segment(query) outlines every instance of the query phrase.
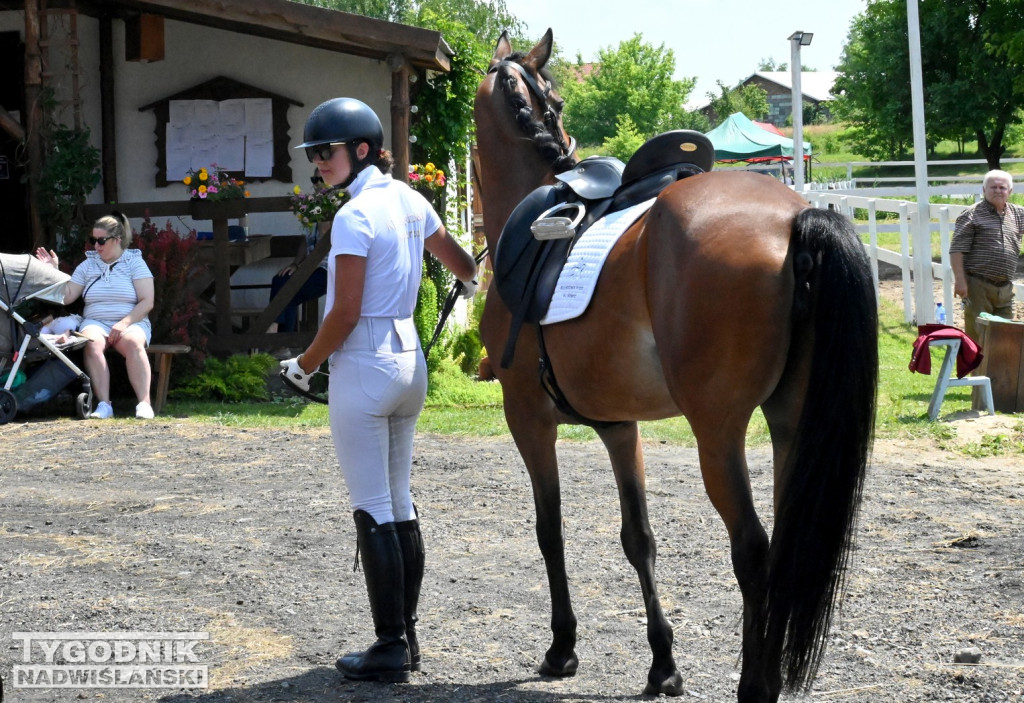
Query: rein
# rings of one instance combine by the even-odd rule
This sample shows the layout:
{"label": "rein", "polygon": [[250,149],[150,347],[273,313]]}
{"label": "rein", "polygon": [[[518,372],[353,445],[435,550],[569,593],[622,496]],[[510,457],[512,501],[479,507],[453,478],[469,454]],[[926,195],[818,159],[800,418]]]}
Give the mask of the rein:
{"label": "rein", "polygon": [[[425,358],[429,357],[430,351],[440,336],[442,332],[447,320],[450,315],[463,288],[462,281],[456,280],[448,294],[442,307],[437,325],[429,342],[423,348],[423,353]],[[485,258],[488,252],[487,246],[474,258],[478,265]]]}
{"label": "rein", "polygon": [[542,106],[542,122],[548,132],[558,145],[560,152],[560,157],[564,159],[571,159],[576,150],[576,141],[574,137],[570,136],[568,145],[565,140],[562,131],[558,125],[560,110],[553,106],[550,100],[551,86],[549,82],[542,89],[537,81],[522,65],[515,61],[505,59],[489,69],[488,73],[497,73],[503,66],[517,72],[526,84],[529,91]]}

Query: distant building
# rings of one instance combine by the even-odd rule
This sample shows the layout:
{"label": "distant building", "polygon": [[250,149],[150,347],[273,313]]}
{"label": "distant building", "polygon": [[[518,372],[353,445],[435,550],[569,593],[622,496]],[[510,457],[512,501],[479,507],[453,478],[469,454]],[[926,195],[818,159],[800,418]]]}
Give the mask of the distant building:
{"label": "distant building", "polygon": [[[763,121],[779,126],[786,125],[792,116],[792,73],[788,71],[758,71],[741,82],[740,86],[755,85],[766,91],[769,110]],[[839,73],[832,71],[805,71],[801,73],[801,90],[804,101],[804,122],[808,124],[831,119],[830,101],[834,99],[832,90]]]}

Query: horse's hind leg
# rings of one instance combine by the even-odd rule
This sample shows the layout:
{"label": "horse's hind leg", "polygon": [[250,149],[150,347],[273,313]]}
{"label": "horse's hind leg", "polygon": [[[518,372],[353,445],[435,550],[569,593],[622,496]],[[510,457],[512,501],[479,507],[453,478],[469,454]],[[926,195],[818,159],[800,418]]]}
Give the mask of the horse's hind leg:
{"label": "horse's hind leg", "polygon": [[646,498],[644,467],[637,423],[630,422],[596,430],[608,450],[618,487],[622,519],[621,540],[627,558],[638,573],[647,615],[647,634],[653,657],[644,694],[649,695],[665,694],[674,696],[682,694],[682,677],[676,666],[672,653],[673,632],[660,604],[655,577],[656,545],[649,522]]}
{"label": "horse's hind leg", "polygon": [[572,606],[566,569],[559,477],[555,444],[557,437],[557,424],[549,413],[534,405],[517,403],[511,392],[505,390],[505,408],[506,418],[531,480],[535,504],[537,540],[545,563],[551,599],[551,627],[553,634],[552,643],[538,669],[539,673],[546,676],[573,676],[578,669],[578,658],[575,652],[577,632],[577,620]]}
{"label": "horse's hind leg", "polygon": [[703,428],[691,423],[697,440],[701,471],[707,493],[713,505],[724,521],[730,539],[732,564],[743,599],[743,621],[742,668],[737,700],[742,703],[776,703],[780,690],[777,659],[774,664],[765,649],[764,611],[768,580],[767,565],[769,538],[754,509],[744,448],[746,421],[731,427],[727,422]]}

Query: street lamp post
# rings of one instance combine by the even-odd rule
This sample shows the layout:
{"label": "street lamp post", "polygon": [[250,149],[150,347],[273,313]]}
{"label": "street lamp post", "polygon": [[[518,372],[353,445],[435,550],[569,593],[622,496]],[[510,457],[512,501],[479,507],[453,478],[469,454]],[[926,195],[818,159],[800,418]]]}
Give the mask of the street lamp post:
{"label": "street lamp post", "polygon": [[794,141],[793,162],[794,187],[797,192],[804,191],[804,171],[802,94],[801,80],[802,66],[800,59],[800,48],[811,44],[813,33],[796,31],[788,38],[791,43],[792,101],[793,143]]}

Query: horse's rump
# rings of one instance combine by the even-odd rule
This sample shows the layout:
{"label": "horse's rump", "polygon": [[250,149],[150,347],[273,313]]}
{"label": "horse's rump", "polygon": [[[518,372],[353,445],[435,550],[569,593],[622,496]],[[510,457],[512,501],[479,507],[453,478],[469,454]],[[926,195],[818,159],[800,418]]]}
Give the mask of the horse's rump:
{"label": "horse's rump", "polygon": [[[678,415],[714,398],[749,404],[751,412],[778,380],[789,345],[789,312],[792,305],[793,275],[789,260],[793,217],[807,204],[779,183],[758,174],[709,173],[690,177],[667,188],[650,211],[626,232],[612,251],[601,274],[590,308],[578,319],[544,327],[545,344],[560,385],[572,405],[582,414],[595,419],[653,419]],[[534,355],[522,354],[529,364]],[[751,395],[750,387],[763,389]]]}

